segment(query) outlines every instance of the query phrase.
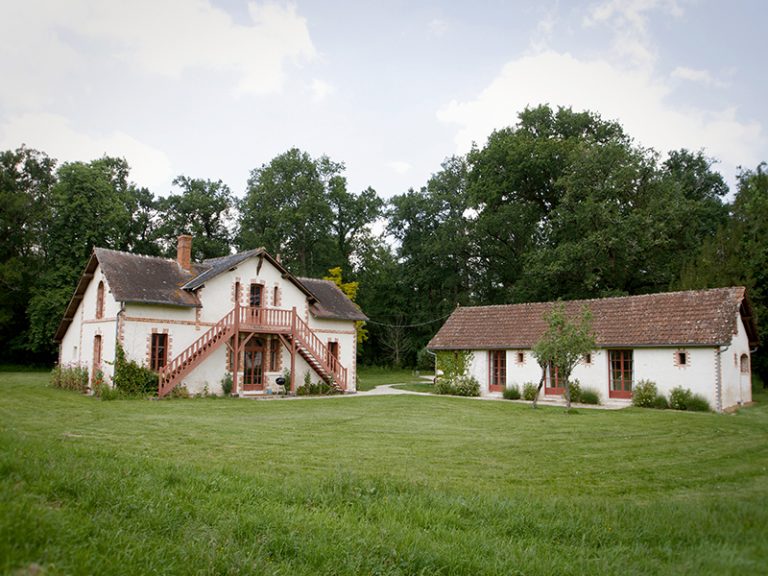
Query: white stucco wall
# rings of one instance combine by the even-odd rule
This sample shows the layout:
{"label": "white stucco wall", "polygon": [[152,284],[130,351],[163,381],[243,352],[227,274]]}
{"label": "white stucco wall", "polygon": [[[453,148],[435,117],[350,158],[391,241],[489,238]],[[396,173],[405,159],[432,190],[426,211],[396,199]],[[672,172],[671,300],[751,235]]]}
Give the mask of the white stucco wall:
{"label": "white stucco wall", "polygon": [[[748,337],[739,316],[737,320],[737,330],[730,345],[726,347],[700,347],[635,348],[633,352],[633,385],[642,380],[650,380],[656,383],[658,390],[668,398],[672,389],[680,386],[706,398],[712,409],[727,409],[733,406],[751,401],[751,370],[742,372],[742,355],[746,356],[746,366],[750,368]],[[610,383],[609,350],[599,349],[592,352],[591,364],[580,363],[574,369],[571,379],[577,379],[583,388],[592,388],[598,392],[601,402],[606,402],[630,404],[630,399],[611,398],[609,392]],[[526,382],[539,383],[541,370],[530,350],[506,350],[506,387],[517,385],[521,391]],[[489,350],[474,350],[470,372],[479,381],[482,395],[489,395]],[[682,366],[676,357],[680,353],[686,353],[686,363]],[[517,352],[524,352],[523,364],[517,361]],[[718,378],[720,378],[721,392],[718,398]],[[544,387],[540,397],[546,397]]]}
{"label": "white stucco wall", "polygon": [[[751,389],[751,359],[748,338],[743,324],[740,320],[737,324],[737,330],[729,347],[720,347],[720,360],[722,380],[722,405],[723,409],[752,401]],[[741,368],[742,356],[746,356],[745,361],[746,372],[742,372]]]}
{"label": "white stucco wall", "polygon": [[[77,366],[86,367],[89,371],[89,376],[93,376],[92,371],[95,335],[101,335],[101,370],[108,380],[112,379],[116,337],[116,318],[121,305],[114,300],[106,279],[103,274],[100,266],[97,266],[92,279],[86,289],[82,299],[75,313],[74,318],[61,341],[59,359],[62,366]],[[102,318],[96,318],[97,296],[99,282],[104,282],[104,301]]]}
{"label": "white stucco wall", "polygon": [[[339,346],[339,360],[348,371],[347,391],[356,390],[356,335],[353,322],[317,319],[310,314],[306,295],[266,259],[258,268],[258,258],[251,258],[239,264],[237,268],[211,279],[198,293],[203,308],[180,307],[126,303],[121,313],[121,303],[115,301],[99,265],[87,288],[73,320],[63,338],[60,347],[60,362],[64,365],[77,365],[87,367],[90,371],[93,360],[94,335],[100,334],[102,339],[102,370],[111,382],[118,326],[118,313],[120,312],[119,337],[129,359],[147,367],[150,362],[151,334],[156,333],[168,333],[168,361],[170,361],[198,339],[215,323],[225,316],[234,306],[235,283],[239,281],[241,286],[241,305],[248,306],[251,282],[263,285],[262,302],[263,307],[290,310],[295,307],[300,318],[307,322],[323,343],[337,342]],[[207,385],[209,391],[219,393],[221,380],[228,369],[226,346],[221,346],[181,381],[193,393],[201,393]],[[265,384],[273,383],[284,371],[290,369],[290,352],[281,345],[279,371],[265,371]],[[296,357],[295,378],[297,385],[302,385],[305,373],[309,371],[313,382],[319,381],[319,377],[298,353]],[[105,283],[104,313],[102,319],[96,319],[97,288],[100,281]]]}

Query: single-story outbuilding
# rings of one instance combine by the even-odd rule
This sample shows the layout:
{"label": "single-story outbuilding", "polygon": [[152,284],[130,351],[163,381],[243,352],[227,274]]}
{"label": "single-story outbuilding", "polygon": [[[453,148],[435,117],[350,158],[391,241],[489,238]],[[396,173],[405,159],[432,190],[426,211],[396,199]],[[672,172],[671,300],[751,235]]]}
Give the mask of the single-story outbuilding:
{"label": "single-story outbuilding", "polygon": [[[585,357],[573,371],[572,380],[577,379],[583,388],[593,388],[600,394],[602,402],[630,403],[634,384],[644,379],[655,382],[660,392],[668,396],[673,387],[681,386],[705,397],[716,411],[751,402],[751,367],[750,354],[758,344],[757,329],[744,286],[563,302],[568,316],[576,319],[585,307],[590,310],[597,349]],[[508,305],[458,307],[428,344],[431,351],[472,351],[473,357],[469,371],[478,380],[483,395],[501,394],[506,387],[540,381],[542,371],[531,351],[547,329],[546,316],[557,302],[540,302]],[[548,373],[541,396],[554,398],[565,393],[556,373]]]}

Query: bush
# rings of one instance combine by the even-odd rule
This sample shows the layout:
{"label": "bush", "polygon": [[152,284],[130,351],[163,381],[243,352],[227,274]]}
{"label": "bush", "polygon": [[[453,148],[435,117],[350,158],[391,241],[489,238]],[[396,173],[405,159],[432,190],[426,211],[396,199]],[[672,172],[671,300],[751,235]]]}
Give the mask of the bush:
{"label": "bush", "polygon": [[169,395],[170,398],[179,398],[186,399],[190,398],[190,393],[186,386],[182,385],[179,385],[174,387],[171,391]]}
{"label": "bush", "polygon": [[480,386],[478,381],[473,377],[460,377],[456,383],[454,394],[459,396],[474,397],[480,396]]}
{"label": "bush", "polygon": [[94,386],[94,395],[102,400],[107,401],[116,400],[121,398],[120,391],[110,386],[105,382],[102,381]]}
{"label": "bush", "polygon": [[585,404],[596,405],[600,405],[600,398],[599,393],[595,390],[591,388],[586,388],[581,391],[581,403]]}
{"label": "bush", "polygon": [[417,370],[432,372],[435,368],[435,356],[431,353],[425,348],[423,348],[417,353],[416,364]]}
{"label": "bush", "polygon": [[306,382],[296,390],[296,395],[299,396],[322,395],[332,395],[340,393],[339,389],[324,381],[321,381],[316,383]]}
{"label": "bush", "polygon": [[653,408],[660,409],[669,409],[669,403],[666,398],[663,394],[659,394],[654,398],[653,403]]}
{"label": "bush", "polygon": [[538,385],[532,382],[524,383],[522,396],[524,400],[531,401],[535,400],[538,390]]}
{"label": "bush", "polygon": [[221,381],[221,386],[223,396],[230,396],[232,392],[233,386],[233,377],[231,373],[227,371]]}
{"label": "bush", "polygon": [[655,383],[649,380],[640,380],[634,387],[632,394],[632,405],[639,407],[652,408],[656,399],[659,394]]}
{"label": "bush", "polygon": [[480,388],[479,383],[474,377],[468,376],[462,376],[451,379],[443,377],[437,378],[433,389],[436,394],[472,397],[476,397],[480,395]]}
{"label": "bush", "polygon": [[78,366],[56,366],[51,373],[51,385],[57,388],[85,393],[89,389],[89,376],[87,368]]}
{"label": "bush", "polygon": [[694,394],[690,399],[687,405],[687,410],[694,411],[698,411],[707,412],[711,410],[711,408],[707,400],[703,396],[698,394]]}
{"label": "bush", "polygon": [[513,385],[503,390],[503,398],[510,400],[519,400],[521,397],[521,393],[518,385]]}
{"label": "bush", "polygon": [[115,368],[113,381],[115,386],[124,396],[131,397],[157,395],[158,391],[158,375],[147,367],[142,366],[131,360],[127,360],[125,353],[121,345],[118,343],[116,350]]}
{"label": "bush", "polygon": [[690,389],[685,389],[679,386],[672,389],[670,393],[669,406],[673,409],[680,410],[703,411],[709,411],[710,407],[708,401],[702,396],[697,394],[693,394]]}
{"label": "bush", "polygon": [[577,403],[581,403],[582,401],[583,394],[579,380],[575,380],[570,382],[569,386],[570,390],[570,398],[571,402]]}
{"label": "bush", "polygon": [[670,393],[669,404],[670,408],[677,410],[687,410],[687,405],[692,397],[692,393],[689,389],[685,389],[679,386],[672,389]]}

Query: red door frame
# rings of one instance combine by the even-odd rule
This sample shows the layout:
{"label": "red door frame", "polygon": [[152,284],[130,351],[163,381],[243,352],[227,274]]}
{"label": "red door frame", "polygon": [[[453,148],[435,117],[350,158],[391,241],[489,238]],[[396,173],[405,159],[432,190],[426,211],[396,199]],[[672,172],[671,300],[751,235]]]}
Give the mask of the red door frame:
{"label": "red door frame", "polygon": [[[632,399],[632,385],[634,366],[633,349],[619,349],[617,350],[608,350],[608,370],[609,398],[613,398]],[[614,354],[621,354],[618,358],[619,367],[617,372],[620,377],[618,381],[619,388],[614,390],[614,368],[613,364],[614,358]]]}
{"label": "red door frame", "polygon": [[[488,356],[489,378],[489,392],[503,392],[506,386],[506,350],[490,350]],[[496,358],[496,362],[494,364],[494,357]],[[498,362],[500,358],[502,362]]]}
{"label": "red door frame", "polygon": [[[252,338],[245,346],[243,354],[243,376],[242,387],[243,391],[260,391],[264,390],[264,364],[265,360],[264,347],[262,340],[257,338]],[[249,353],[256,357],[260,357],[260,363],[249,363]]]}
{"label": "red door frame", "polygon": [[[565,392],[565,388],[559,381],[559,369],[549,364],[547,370],[544,389],[545,395],[563,395]],[[552,386],[552,372],[554,368],[554,386]]]}

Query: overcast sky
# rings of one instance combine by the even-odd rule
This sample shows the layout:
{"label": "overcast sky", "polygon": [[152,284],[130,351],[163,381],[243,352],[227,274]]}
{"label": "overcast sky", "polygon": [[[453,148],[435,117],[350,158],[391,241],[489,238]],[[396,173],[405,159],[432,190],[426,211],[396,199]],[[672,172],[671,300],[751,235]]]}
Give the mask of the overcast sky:
{"label": "overcast sky", "polygon": [[422,186],[448,155],[465,153],[474,141],[482,146],[491,130],[513,124],[523,107],[546,103],[599,112],[604,118],[618,120],[638,143],[663,151],[682,147],[706,150],[731,185],[739,165],[752,168],[768,158],[765,24],[768,19],[768,2],[760,0],[437,1],[299,0],[293,3],[229,0],[0,0],[0,150],[15,148],[24,143],[62,161],[94,159],[104,154],[126,157],[132,168],[132,180],[166,196],[176,175],[222,180],[241,197],[250,171],[293,146],[344,163],[351,192],[371,186],[384,198]]}

